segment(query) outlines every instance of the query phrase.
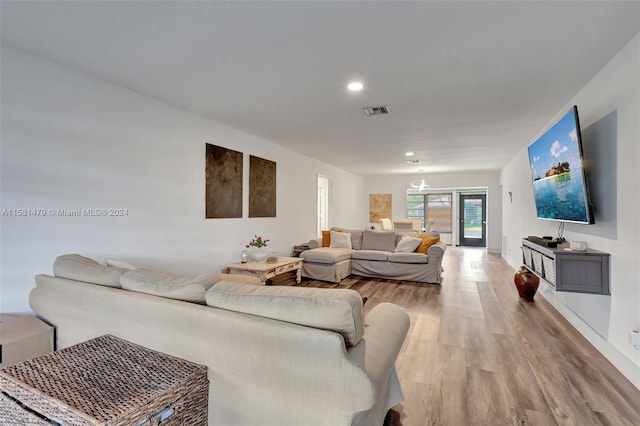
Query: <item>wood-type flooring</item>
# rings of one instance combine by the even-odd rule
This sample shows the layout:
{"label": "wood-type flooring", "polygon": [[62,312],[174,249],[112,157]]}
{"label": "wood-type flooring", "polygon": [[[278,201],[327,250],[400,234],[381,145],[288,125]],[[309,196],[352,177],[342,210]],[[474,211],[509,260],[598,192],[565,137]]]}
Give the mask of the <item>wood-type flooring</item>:
{"label": "wood-type flooring", "polygon": [[[399,412],[403,426],[440,425],[640,425],[640,392],[540,295],[536,295],[533,303],[520,299],[513,283],[514,270],[498,254],[487,254],[485,249],[448,247],[443,261],[444,279],[442,285],[435,285],[351,276],[338,285],[304,278],[300,286],[354,289],[366,297],[365,314],[380,302],[391,302],[403,307],[411,316],[411,327],[396,363],[406,401],[393,408]],[[275,278],[273,285],[296,285],[294,278],[286,275]]]}

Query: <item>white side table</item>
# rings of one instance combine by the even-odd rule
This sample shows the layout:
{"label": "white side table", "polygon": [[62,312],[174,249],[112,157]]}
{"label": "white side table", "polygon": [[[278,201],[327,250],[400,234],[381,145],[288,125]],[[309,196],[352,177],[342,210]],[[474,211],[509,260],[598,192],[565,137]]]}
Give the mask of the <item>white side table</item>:
{"label": "white side table", "polygon": [[54,328],[32,315],[26,314],[0,314],[0,369],[47,353],[53,352],[54,346]]}

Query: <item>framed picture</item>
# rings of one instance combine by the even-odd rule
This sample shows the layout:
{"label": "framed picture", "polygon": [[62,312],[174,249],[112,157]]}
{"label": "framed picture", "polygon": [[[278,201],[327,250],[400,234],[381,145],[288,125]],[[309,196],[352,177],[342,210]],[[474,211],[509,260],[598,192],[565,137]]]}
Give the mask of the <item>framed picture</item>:
{"label": "framed picture", "polygon": [[249,187],[249,217],[276,217],[276,163],[272,161],[264,159],[254,156],[250,156]]}
{"label": "framed picture", "polygon": [[243,187],[243,153],[226,148],[206,143],[206,185],[205,208],[205,218],[242,218]]}
{"label": "framed picture", "polygon": [[378,222],[382,218],[387,218],[391,219],[392,213],[392,194],[369,194],[369,222],[374,223]]}

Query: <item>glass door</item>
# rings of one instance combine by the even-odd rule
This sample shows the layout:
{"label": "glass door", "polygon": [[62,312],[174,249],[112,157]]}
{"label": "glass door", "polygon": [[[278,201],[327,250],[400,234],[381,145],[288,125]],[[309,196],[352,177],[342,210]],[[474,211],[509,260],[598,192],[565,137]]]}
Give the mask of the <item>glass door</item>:
{"label": "glass door", "polygon": [[486,194],[460,194],[460,233],[459,244],[462,246],[469,246],[486,247]]}

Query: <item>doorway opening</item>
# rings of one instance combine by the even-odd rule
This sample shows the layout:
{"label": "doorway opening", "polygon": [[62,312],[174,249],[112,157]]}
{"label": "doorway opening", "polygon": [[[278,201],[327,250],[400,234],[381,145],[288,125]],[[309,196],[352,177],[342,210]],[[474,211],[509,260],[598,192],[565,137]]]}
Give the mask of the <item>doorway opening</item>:
{"label": "doorway opening", "polygon": [[329,177],[317,174],[317,206],[316,210],[317,222],[317,237],[322,237],[322,230],[326,230],[329,229],[329,219],[330,197],[330,179]]}

